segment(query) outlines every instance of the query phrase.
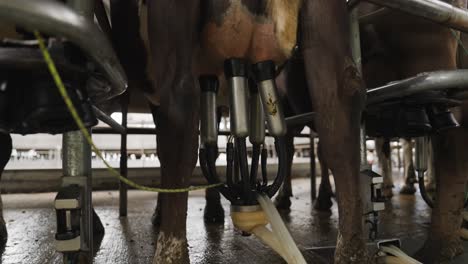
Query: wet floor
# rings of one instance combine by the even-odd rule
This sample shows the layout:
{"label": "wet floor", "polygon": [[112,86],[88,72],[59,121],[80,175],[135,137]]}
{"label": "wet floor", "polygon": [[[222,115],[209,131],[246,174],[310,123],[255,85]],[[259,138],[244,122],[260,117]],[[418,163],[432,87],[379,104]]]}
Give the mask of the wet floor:
{"label": "wet floor", "polygon": [[[157,194],[129,190],[128,218],[118,218],[118,191],[107,192],[94,192],[94,202],[96,210],[104,225],[106,232],[95,258],[95,263],[151,263],[154,252],[154,231],[150,221]],[[3,195],[5,219],[9,234],[9,239],[3,253],[1,264],[29,263],[61,263],[61,256],[54,251],[55,214],[52,205],[55,193],[45,193],[41,194],[17,194]],[[203,224],[204,193],[202,191],[190,193],[187,232],[191,259],[191,263],[284,263],[276,254],[253,237],[243,237],[239,235],[228,217],[223,225],[207,225]],[[328,246],[333,246],[336,240],[338,220],[336,202],[331,213],[319,213],[311,209],[309,179],[298,179],[293,182],[294,197],[291,213],[284,218],[292,234],[309,263],[331,263],[333,252]],[[398,237],[402,239],[403,250],[411,254],[421,246],[425,238],[430,216],[430,211],[419,196],[406,196],[396,195],[387,206],[387,210],[381,214],[379,239]],[[468,263],[468,242],[464,242],[466,253],[450,263]],[[227,216],[229,208],[227,201],[222,200]]]}

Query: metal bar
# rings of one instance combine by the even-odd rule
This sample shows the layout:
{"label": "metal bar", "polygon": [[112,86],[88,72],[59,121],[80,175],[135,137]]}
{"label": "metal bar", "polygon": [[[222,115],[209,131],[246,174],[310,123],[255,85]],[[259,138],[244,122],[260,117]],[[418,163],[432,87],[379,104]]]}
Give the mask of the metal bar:
{"label": "metal bar", "polygon": [[92,58],[94,62],[98,65],[106,76],[111,85],[110,91],[104,90],[99,101],[106,100],[116,96],[124,92],[127,87],[127,79],[123,69],[120,64],[118,59],[109,40],[105,35],[94,23],[94,21],[80,15],[69,7],[59,1],[45,0],[37,0],[33,1],[27,0],[0,0],[0,20],[3,22],[11,23],[29,30],[38,30],[47,34],[65,37],[78,46],[87,54]]}
{"label": "metal bar", "polygon": [[[127,163],[128,159],[127,154],[128,156],[127,149],[127,136],[126,132],[121,134],[120,167],[120,174],[127,179],[128,175],[128,165]],[[128,186],[120,181],[119,182],[119,214],[121,218],[127,216],[128,195],[127,194]],[[122,127],[125,128],[127,127],[128,108],[129,100],[129,94],[130,93],[126,92],[121,99],[122,117]]]}
{"label": "metal bar", "polygon": [[365,0],[375,4],[400,10],[413,15],[418,16],[443,25],[468,33],[468,13],[466,10],[459,8],[438,0]]}
{"label": "metal bar", "polygon": [[367,91],[367,103],[368,105],[380,103],[387,100],[403,97],[417,93],[436,90],[456,89],[463,88],[468,88],[468,70],[452,70],[448,71],[444,71],[426,72],[410,78],[398,81],[392,82],[383,86],[371,89]]}
{"label": "metal bar", "polygon": [[293,116],[285,118],[286,125],[289,127],[292,127],[301,125],[305,125],[309,124],[314,121],[316,114],[315,112],[309,112],[311,113],[307,113]]}
{"label": "metal bar", "polygon": [[376,22],[379,20],[386,18],[391,13],[392,9],[384,7],[373,12],[363,15],[359,17],[359,21],[360,25],[362,25],[371,24]]}
{"label": "metal bar", "polygon": [[83,135],[80,131],[71,131],[63,134],[63,157],[62,161],[64,177],[86,177],[86,182],[83,187],[84,188],[83,215],[81,218],[81,226],[84,227],[81,234],[84,238],[82,241],[84,242],[83,248],[86,249],[88,254],[90,263],[92,263],[93,247],[93,226],[92,191],[92,178],[91,155],[91,148]]}
{"label": "metal bar", "polygon": [[95,15],[101,29],[107,36],[110,40],[112,37],[112,28],[108,17],[105,8],[104,4],[102,0],[96,0],[95,3]]}
{"label": "metal bar", "polygon": [[[126,133],[126,129],[125,126],[121,125],[108,115],[95,106],[93,105],[92,107],[95,114],[97,118],[103,122],[108,125],[117,132],[121,134],[125,134]],[[122,114],[122,119],[123,117],[123,112]]]}
{"label": "metal bar", "polygon": [[[156,135],[157,133],[155,128],[141,128],[131,127],[126,129],[126,134],[129,135]],[[113,129],[108,127],[107,127],[94,127],[93,129],[92,127],[93,134],[120,134]],[[220,136],[229,136],[231,135],[230,131],[219,131],[218,134]],[[297,134],[293,136],[295,137],[302,138],[309,138],[310,134]],[[265,136],[270,136],[267,132]]]}
{"label": "metal bar", "polygon": [[[353,59],[359,72],[362,74],[361,52],[360,39],[360,34],[358,13],[358,9],[353,9],[350,14],[350,34],[351,40],[350,40]],[[360,156],[361,170],[362,170],[368,167],[367,160],[366,135],[365,123],[363,119],[361,122],[360,135]]]}

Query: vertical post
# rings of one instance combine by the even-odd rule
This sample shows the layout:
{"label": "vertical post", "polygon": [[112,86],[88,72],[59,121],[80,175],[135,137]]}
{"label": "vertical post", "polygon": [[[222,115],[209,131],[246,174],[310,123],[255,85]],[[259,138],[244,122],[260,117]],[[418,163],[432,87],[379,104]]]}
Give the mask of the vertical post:
{"label": "vertical post", "polygon": [[[88,263],[93,263],[93,218],[92,195],[92,181],[91,148],[83,135],[80,131],[71,131],[63,134],[63,170],[64,174],[63,185],[67,185],[67,178],[73,177],[74,178],[82,178],[81,183],[84,191],[83,198],[83,202],[81,222],[81,226],[84,230],[81,231],[84,236],[81,243],[88,244],[81,247],[87,250],[88,256]],[[94,19],[94,0],[67,0],[67,4],[73,9],[80,14],[91,21]]]}
{"label": "vertical post", "polygon": [[80,131],[71,131],[63,134],[63,157],[62,162],[64,178],[62,184],[64,186],[75,184],[82,186],[84,192],[83,197],[82,214],[80,226],[84,229],[80,233],[85,237],[82,240],[82,248],[88,251],[89,263],[92,263],[93,245],[93,226],[92,191],[92,180],[91,157],[91,148],[83,135]]}
{"label": "vertical post", "polygon": [[401,144],[399,139],[397,142],[397,150],[398,166],[398,171],[400,172],[402,167],[401,154],[400,149],[401,151]]}
{"label": "vertical post", "polygon": [[311,191],[311,200],[313,201],[315,200],[317,196],[316,189],[316,167],[315,142],[315,137],[311,130],[310,132],[310,163]]}
{"label": "vertical post", "polygon": [[[128,178],[127,147],[127,133],[121,134],[120,167],[120,173],[123,177]],[[121,218],[127,216],[127,202],[128,198],[127,193],[128,188],[126,184],[120,181],[119,182],[119,214]],[[127,127],[128,107],[130,94],[127,92],[122,96],[121,101],[122,117],[122,121],[121,125],[126,129]]]}
{"label": "vertical post", "polygon": [[[361,52],[360,41],[359,19],[357,7],[350,11],[350,22],[351,48],[353,59],[359,72],[362,76]],[[367,159],[366,136],[364,119],[361,123],[360,142],[360,150],[361,170],[368,169]]]}

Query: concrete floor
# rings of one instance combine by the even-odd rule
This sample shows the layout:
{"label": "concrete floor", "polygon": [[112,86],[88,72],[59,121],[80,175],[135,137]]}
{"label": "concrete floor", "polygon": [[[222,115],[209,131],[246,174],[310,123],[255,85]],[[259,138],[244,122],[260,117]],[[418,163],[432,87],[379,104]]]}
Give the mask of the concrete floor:
{"label": "concrete floor", "polygon": [[[118,192],[112,191],[94,192],[94,202],[96,210],[106,228],[106,232],[95,258],[95,263],[151,263],[154,252],[154,231],[150,222],[151,215],[155,205],[156,194],[137,191],[129,191],[128,217],[120,219],[118,215]],[[5,219],[9,234],[8,242],[4,250],[1,263],[5,264],[22,263],[61,263],[61,255],[54,252],[53,240],[55,229],[55,214],[52,208],[55,193],[44,193],[40,194],[17,194],[3,195]],[[235,231],[229,218],[227,218],[224,225],[205,225],[202,219],[204,204],[203,191],[192,192],[189,200],[188,227],[187,231],[192,263],[284,263],[276,254],[253,237],[242,237]],[[304,255],[309,263],[331,263],[333,249],[328,247],[334,245],[337,233],[337,209],[335,204],[331,213],[318,213],[311,209],[309,179],[298,179],[293,182],[294,194],[292,212],[285,216],[285,220]],[[420,247],[426,236],[430,212],[419,196],[397,196],[393,198],[386,211],[381,214],[379,239],[398,237],[402,239],[404,251],[412,254]],[[468,242],[465,242],[466,253],[450,263],[468,263]],[[227,201],[223,200],[227,216],[229,208]]]}

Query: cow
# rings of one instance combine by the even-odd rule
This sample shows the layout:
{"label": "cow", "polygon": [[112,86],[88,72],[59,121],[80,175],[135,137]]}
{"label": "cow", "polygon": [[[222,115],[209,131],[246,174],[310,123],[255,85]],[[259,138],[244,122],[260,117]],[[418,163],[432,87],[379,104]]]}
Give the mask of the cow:
{"label": "cow", "polygon": [[[450,29],[423,19],[414,17],[398,11],[390,11],[387,19],[380,19],[371,25],[365,25],[361,31],[364,44],[363,69],[368,87],[377,87],[388,82],[413,76],[422,72],[440,70],[449,70],[457,68],[457,44],[459,34]],[[458,232],[462,220],[461,211],[463,207],[465,184],[467,179],[468,157],[465,153],[464,147],[468,142],[466,127],[468,109],[465,102],[457,111],[460,128],[446,130],[432,136],[434,163],[437,186],[430,230],[428,239],[418,255],[424,263],[438,263],[447,259],[451,259],[463,251]],[[444,1],[456,6],[466,8],[467,0],[454,0],[452,1]],[[361,11],[365,13],[379,8],[368,4],[361,4]]]}
{"label": "cow", "polygon": [[[149,97],[159,95],[159,106],[156,116],[158,135],[158,152],[162,166],[162,187],[177,188],[186,186],[196,161],[199,98],[200,93],[196,83],[197,77],[202,74],[221,76],[223,61],[230,58],[244,58],[254,63],[272,59],[278,66],[288,58],[296,42],[296,30],[299,18],[300,1],[271,0],[267,1],[228,0],[220,1],[149,1],[148,28],[153,68],[152,73],[157,91],[147,93]],[[362,220],[362,206],[359,196],[359,184],[350,187],[348,183],[359,182],[359,121],[364,102],[364,92],[361,78],[351,56],[349,42],[347,9],[344,1],[332,1],[316,0],[303,2],[301,17],[301,48],[304,58],[308,87],[317,87],[310,90],[312,102],[320,116],[315,122],[323,149],[323,155],[336,178],[340,216],[340,233],[335,258],[337,263],[349,263],[350,258],[355,263],[365,263],[368,259],[361,226]],[[186,227],[187,194],[169,194],[160,197],[161,222],[154,263],[188,263]],[[179,145],[172,144],[176,137]]]}
{"label": "cow", "polygon": [[[304,62],[302,54],[297,49],[294,55],[291,57],[276,80],[277,85],[281,95],[285,109],[285,115],[290,116],[314,111],[308,92],[307,82],[305,74]],[[275,204],[278,209],[286,212],[290,210],[291,202],[290,197],[293,196],[291,181],[294,151],[294,145],[293,143],[294,135],[302,131],[304,126],[290,127],[286,136],[288,155],[288,172],[283,185],[275,199]],[[333,205],[332,198],[334,196],[329,178],[329,169],[323,157],[320,141],[317,146],[317,155],[320,166],[321,179],[318,196],[314,204],[314,208],[319,211],[329,211]],[[315,126],[311,123],[309,127],[311,131],[315,131]]]}
{"label": "cow", "polygon": [[[222,76],[222,65],[225,60],[231,58],[242,58],[254,63],[270,61],[279,66],[289,57],[297,41],[304,60],[306,80],[311,102],[318,114],[314,124],[319,136],[323,159],[330,168],[335,178],[339,215],[339,232],[335,257],[335,263],[366,263],[370,261],[366,248],[362,223],[362,202],[360,197],[359,146],[359,131],[361,116],[365,103],[365,92],[362,78],[356,65],[352,58],[349,39],[349,19],[345,0],[265,0],[261,1],[243,0],[211,0],[207,1],[160,0],[148,2],[148,27],[152,84],[146,82],[142,41],[136,41],[137,45],[128,46],[122,34],[113,35],[113,40],[129,79],[129,86],[142,87],[156,120],[158,154],[161,164],[161,187],[166,188],[186,188],[197,160],[200,93],[197,81],[199,75]],[[160,223],[154,263],[189,263],[186,233],[187,193],[159,194],[158,201]],[[119,22],[112,20],[115,30],[122,29],[134,39],[140,38],[130,27],[136,20]],[[298,24],[300,24],[299,41],[295,40]]]}

